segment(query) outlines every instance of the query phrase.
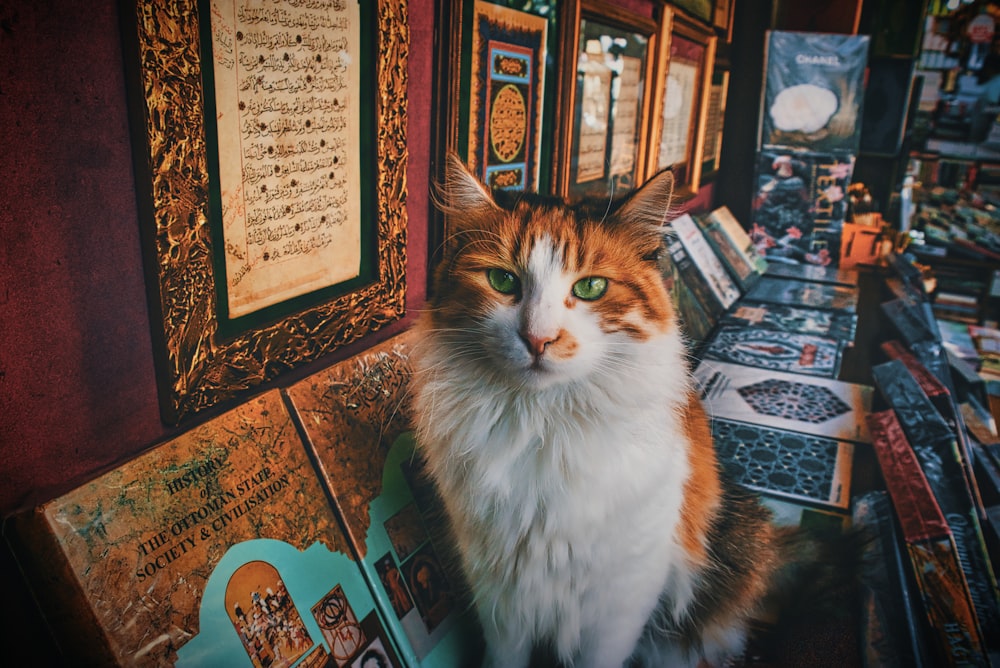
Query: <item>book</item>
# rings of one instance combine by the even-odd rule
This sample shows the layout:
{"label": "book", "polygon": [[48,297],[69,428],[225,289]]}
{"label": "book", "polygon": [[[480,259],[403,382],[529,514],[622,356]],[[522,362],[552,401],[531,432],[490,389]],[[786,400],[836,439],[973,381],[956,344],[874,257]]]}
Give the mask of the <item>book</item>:
{"label": "book", "polygon": [[973,454],[961,408],[957,402],[956,397],[942,381],[934,374],[908,349],[895,339],[881,343],[880,349],[888,359],[901,361],[951,430],[957,441],[957,452],[966,480],[966,484],[973,498],[973,505],[982,520],[984,519],[982,499],[976,475],[973,471]]}
{"label": "book", "polygon": [[721,466],[731,479],[744,486],[760,493],[835,509],[846,510],[850,503],[851,470],[854,445],[845,441],[773,428],[716,417],[711,420],[713,437]]}
{"label": "book", "polygon": [[866,385],[708,360],[703,360],[694,370],[693,375],[706,410],[710,416],[846,441],[864,443],[870,441],[864,417],[871,409],[872,388]]}
{"label": "book", "polygon": [[765,48],[764,79],[759,146],[799,147],[819,151],[836,151],[852,154],[858,154],[861,134],[861,111],[863,104],[865,71],[867,64],[869,37],[865,35],[851,35],[815,32],[768,31]]}
{"label": "book", "polygon": [[829,283],[851,287],[858,287],[858,273],[856,269],[844,268],[838,266],[794,263],[775,261],[768,264],[766,274],[773,277],[789,278],[820,283]]}
{"label": "book", "polygon": [[665,238],[666,252],[661,254],[658,262],[660,270],[678,316],[682,330],[689,340],[697,343],[705,340],[723,312],[721,305],[705,284],[692,260],[679,239],[667,235]]}
{"label": "book", "polygon": [[707,284],[724,311],[729,308],[741,297],[741,292],[706,239],[699,226],[689,214],[683,214],[669,222],[670,226],[677,235],[701,276],[702,280]]}
{"label": "book", "polygon": [[748,327],[758,327],[783,332],[819,335],[841,341],[848,345],[853,345],[857,329],[857,315],[849,311],[836,309],[823,309],[742,299],[720,320],[720,324]]}
{"label": "book", "polygon": [[844,346],[839,340],[817,335],[792,332],[785,332],[755,327],[723,326],[718,328],[701,351],[702,358],[762,368],[833,378],[838,375]]}
{"label": "book", "polygon": [[747,300],[809,307],[813,308],[840,309],[855,313],[857,309],[858,297],[858,289],[850,287],[823,283],[811,282],[765,276],[743,296]]}
{"label": "book", "polygon": [[901,530],[912,572],[920,592],[925,618],[930,628],[933,648],[940,660],[951,666],[989,666],[990,662],[969,585],[960,564],[960,549],[942,510],[893,410],[886,410],[870,414],[867,418],[872,436],[872,442]]}
{"label": "book", "polygon": [[938,340],[937,333],[929,326],[921,309],[899,298],[880,303],[880,310],[892,327],[896,334],[904,340],[909,347],[920,342],[933,342]]}
{"label": "book", "polygon": [[959,564],[967,582],[976,618],[986,639],[991,639],[990,651],[996,651],[1000,642],[1000,597],[972,493],[967,484],[955,435],[901,360],[891,360],[872,368],[875,384],[883,400],[891,408],[921,469],[936,502],[946,520],[958,550]]}
{"label": "book", "polygon": [[724,206],[696,219],[704,233],[706,238],[743,292],[753,285],[767,269],[767,262],[757,251],[747,233],[728,208]]}
{"label": "book", "polygon": [[285,388],[285,393],[318,465],[320,478],[326,485],[343,522],[352,549],[408,666],[465,666],[474,663],[480,648],[477,626],[457,584],[457,574],[450,569],[441,508],[434,505],[432,494],[420,487],[425,483],[417,465],[407,403],[407,390],[412,371],[408,355],[413,343],[412,332],[406,332]]}
{"label": "book", "polygon": [[884,490],[873,490],[854,498],[852,504],[852,526],[866,537],[863,547],[859,583],[861,630],[860,646],[863,654],[863,665],[871,667],[918,668],[932,665],[925,640],[921,621],[922,609],[918,594],[912,590],[903,551],[904,542],[894,519],[894,512],[888,492]]}
{"label": "book", "polygon": [[56,499],[12,519],[9,540],[71,665],[183,665],[212,667],[222,665],[349,665],[364,655],[379,656],[387,665],[404,666],[382,617],[278,390],[271,390],[156,447]]}
{"label": "book", "polygon": [[751,237],[755,246],[770,265],[779,263],[838,266],[840,258],[843,227],[848,211],[847,191],[854,169],[854,156],[802,151],[785,148],[765,148],[758,153],[755,171],[755,188],[751,208]]}

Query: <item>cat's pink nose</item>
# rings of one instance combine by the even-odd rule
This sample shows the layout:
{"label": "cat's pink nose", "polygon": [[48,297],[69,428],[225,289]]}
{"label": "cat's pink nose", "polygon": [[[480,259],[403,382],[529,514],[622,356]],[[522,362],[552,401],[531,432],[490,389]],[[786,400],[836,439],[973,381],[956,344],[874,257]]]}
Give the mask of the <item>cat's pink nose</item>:
{"label": "cat's pink nose", "polygon": [[521,332],[520,337],[534,357],[538,358],[542,356],[549,345],[554,342],[559,337],[555,336],[535,335]]}

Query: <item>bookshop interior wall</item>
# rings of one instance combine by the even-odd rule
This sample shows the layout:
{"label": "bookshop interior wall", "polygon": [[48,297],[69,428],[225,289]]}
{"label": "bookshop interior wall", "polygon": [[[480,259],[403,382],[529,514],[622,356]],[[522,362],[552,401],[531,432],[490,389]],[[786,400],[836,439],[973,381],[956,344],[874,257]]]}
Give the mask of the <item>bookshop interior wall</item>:
{"label": "bookshop interior wall", "polygon": [[[810,657],[811,665],[999,665],[1000,383],[1000,2],[864,0],[806,3],[789,0],[382,0],[310,11],[290,3],[276,12],[229,0],[93,3],[59,0],[0,5],[0,123],[13,150],[3,152],[0,351],[0,508],[5,536],[0,573],[18,658],[44,666],[65,651],[121,664],[337,665],[460,666],[477,650],[475,632],[447,578],[422,514],[433,513],[433,498],[415,476],[405,400],[411,325],[428,294],[428,277],[451,221],[431,207],[430,185],[454,153],[488,186],[575,198],[619,196],[662,169],[672,168],[678,188],[660,265],[692,350],[694,374],[708,406],[721,463],[739,483],[763,496],[779,523],[863,528],[879,537],[866,547],[866,568],[847,615],[825,629],[794,630],[785,662]],[[280,633],[259,629],[253,611],[264,614]]]}

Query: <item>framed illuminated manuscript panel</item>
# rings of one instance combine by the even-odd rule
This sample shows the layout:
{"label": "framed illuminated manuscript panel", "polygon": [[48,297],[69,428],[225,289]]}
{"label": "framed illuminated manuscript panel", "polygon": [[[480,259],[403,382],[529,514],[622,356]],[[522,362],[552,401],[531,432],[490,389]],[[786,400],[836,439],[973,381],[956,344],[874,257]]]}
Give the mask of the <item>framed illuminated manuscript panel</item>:
{"label": "framed illuminated manuscript panel", "polygon": [[[550,193],[551,170],[543,168],[552,152],[553,105],[549,103],[556,93],[555,46],[559,32],[556,17],[558,0],[434,0],[436,34],[431,149],[431,179],[442,182],[449,153],[457,154],[480,180],[494,188]],[[452,238],[450,221],[440,211],[431,210],[428,237],[431,264],[435,264]],[[433,272],[429,272],[428,294],[433,294]]]}
{"label": "framed illuminated manuscript panel", "polygon": [[645,177],[646,132],[652,86],[651,73],[658,28],[656,21],[629,12],[613,4],[596,0],[565,3],[561,17],[565,32],[562,61],[565,65],[560,93],[559,140],[555,171],[555,189],[557,194],[575,199],[583,196],[612,197],[628,191],[640,184]]}
{"label": "framed illuminated manuscript panel", "polygon": [[375,331],[403,316],[405,291],[406,201],[406,104],[408,37],[406,0],[381,0],[361,3],[324,0],[308,3],[255,0],[161,0],[140,3],[125,0],[122,4],[140,215],[163,419],[173,425],[205,409],[234,400],[269,380]]}
{"label": "framed illuminated manuscript panel", "polygon": [[467,165],[483,182],[493,188],[538,191],[548,20],[544,17],[477,0],[474,4],[471,30],[469,115]]}
{"label": "framed illuminated manuscript panel", "polygon": [[713,65],[717,38],[712,30],[669,8],[664,8],[665,17],[662,23],[662,43],[665,47],[660,50],[657,70],[655,99],[658,106],[653,112],[650,133],[651,145],[649,169],[651,173],[669,168],[673,170],[678,194],[693,194],[699,188]]}

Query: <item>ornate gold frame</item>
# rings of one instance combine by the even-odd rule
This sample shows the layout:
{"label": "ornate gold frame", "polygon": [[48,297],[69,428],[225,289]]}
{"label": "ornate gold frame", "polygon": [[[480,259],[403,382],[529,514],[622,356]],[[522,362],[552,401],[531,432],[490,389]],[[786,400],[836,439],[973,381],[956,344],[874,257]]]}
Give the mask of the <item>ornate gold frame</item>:
{"label": "ornate gold frame", "polygon": [[122,1],[122,14],[133,123],[133,146],[152,328],[163,421],[173,425],[205,409],[230,402],[297,366],[317,359],[404,316],[406,247],[407,75],[409,40],[406,0],[379,0],[373,32],[377,40],[374,89],[376,93],[374,146],[377,175],[375,210],[377,231],[377,278],[371,284],[224,338],[217,313],[213,241],[210,219],[199,0]]}

